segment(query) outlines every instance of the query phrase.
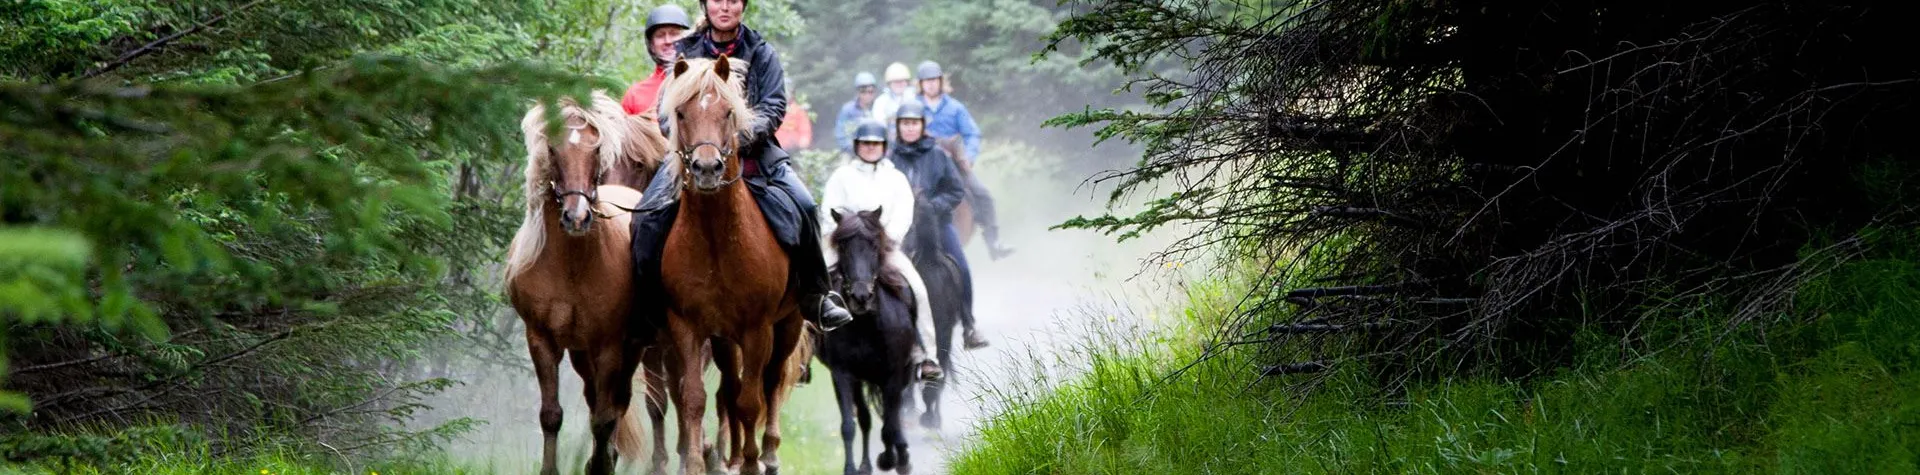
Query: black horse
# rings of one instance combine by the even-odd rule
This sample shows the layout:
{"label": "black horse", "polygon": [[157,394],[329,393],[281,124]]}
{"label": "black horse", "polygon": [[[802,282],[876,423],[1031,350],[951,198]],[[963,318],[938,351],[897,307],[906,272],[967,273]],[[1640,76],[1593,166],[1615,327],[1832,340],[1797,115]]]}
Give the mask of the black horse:
{"label": "black horse", "polygon": [[938,216],[922,208],[916,208],[914,222],[910,228],[904,249],[925,284],[935,326],[936,354],[945,376],[942,380],[925,384],[922,390],[924,409],[920,422],[924,427],[937,430],[941,427],[940,398],[945,386],[953,382],[956,376],[953,358],[955,329],[964,320],[971,320],[972,316],[967,287],[959,265],[944,250],[942,235],[950,224],[951,218]]}
{"label": "black horse", "polygon": [[[841,433],[846,457],[844,473],[848,475],[872,473],[869,461],[870,410],[864,389],[876,394],[881,401],[883,450],[878,459],[878,468],[908,475],[911,470],[903,428],[903,409],[911,403],[908,395],[915,376],[909,357],[918,334],[914,326],[914,296],[899,271],[887,265],[887,257],[895,244],[886,236],[880,221],[883,209],[846,214],[839,210],[830,211],[838,225],[829,239],[841,258],[830,274],[835,286],[845,298],[854,321],[821,337],[817,356],[830,370],[842,417]],[[856,411],[862,450],[858,470],[852,461]]]}

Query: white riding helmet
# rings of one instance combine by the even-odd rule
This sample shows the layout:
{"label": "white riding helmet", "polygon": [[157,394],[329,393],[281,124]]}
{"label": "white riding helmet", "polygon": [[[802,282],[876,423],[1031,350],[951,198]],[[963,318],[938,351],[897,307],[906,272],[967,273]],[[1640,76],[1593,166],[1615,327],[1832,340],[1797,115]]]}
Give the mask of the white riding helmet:
{"label": "white riding helmet", "polygon": [[887,82],[911,80],[912,78],[911,73],[906,65],[902,63],[896,62],[888,66],[885,71],[884,78]]}

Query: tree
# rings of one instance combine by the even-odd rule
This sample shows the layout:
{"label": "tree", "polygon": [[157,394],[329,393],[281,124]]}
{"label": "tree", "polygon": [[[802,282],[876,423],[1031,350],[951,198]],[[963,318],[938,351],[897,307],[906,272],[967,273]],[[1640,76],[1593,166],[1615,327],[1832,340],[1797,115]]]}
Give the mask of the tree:
{"label": "tree", "polygon": [[[579,73],[611,70],[598,51],[632,43],[601,34],[603,45],[577,37],[607,23],[612,2],[420,2],[25,2],[6,5],[0,23],[0,171],[0,321],[8,374],[0,404],[30,412],[0,414],[8,436],[87,425],[123,427],[155,420],[176,421],[216,438],[219,450],[239,450],[264,442],[302,449],[354,452],[430,440],[468,422],[464,420],[421,433],[401,429],[425,395],[454,381],[420,376],[411,365],[454,339],[489,335],[501,311],[491,270],[514,227],[518,121],[529,99],[619,84]],[[603,12],[587,18],[551,16],[552,9]]]}
{"label": "tree", "polygon": [[[1100,136],[1141,143],[1147,152],[1135,166],[1103,177],[1119,185],[1114,198],[1150,192],[1156,199],[1138,213],[1083,217],[1065,225],[1123,234],[1182,221],[1202,226],[1173,252],[1215,248],[1270,269],[1209,355],[1253,342],[1268,352],[1264,375],[1319,373],[1344,364],[1367,368],[1390,391],[1408,378],[1489,373],[1521,378],[1556,367],[1570,355],[1574,330],[1586,328],[1630,342],[1662,306],[1730,300],[1738,310],[1727,328],[1741,328],[1791,298],[1793,285],[1855,252],[1847,237],[1869,222],[1911,222],[1904,210],[1869,207],[1850,176],[1874,160],[1911,164],[1911,142],[1879,131],[1911,129],[1920,67],[1911,57],[1874,54],[1866,46],[1898,41],[1912,6],[1891,1],[1691,2],[1681,5],[1578,1],[1520,2],[1240,2],[1113,0],[1084,2],[1087,11],[1063,23],[1053,38],[1095,45],[1097,57],[1128,70],[1153,106],[1150,110],[1095,110],[1058,119],[1062,126],[1100,125]],[[1180,60],[1192,73],[1155,74],[1151,63]],[[1840,246],[1815,246],[1821,234],[1839,235]]]}

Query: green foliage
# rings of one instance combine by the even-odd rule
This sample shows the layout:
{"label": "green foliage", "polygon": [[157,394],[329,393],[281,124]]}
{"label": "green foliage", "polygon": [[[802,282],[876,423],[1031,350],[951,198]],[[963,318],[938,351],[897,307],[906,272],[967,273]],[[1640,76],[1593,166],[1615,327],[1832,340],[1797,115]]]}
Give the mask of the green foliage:
{"label": "green foliage", "polygon": [[[640,43],[610,33],[582,40],[583,32],[610,32],[607,13],[632,6],[608,1],[77,2],[31,0],[0,5],[0,154],[9,165],[0,171],[0,353],[6,391],[0,394],[0,431],[37,447],[91,447],[131,420],[158,419],[208,436],[222,454],[269,448],[293,454],[332,452],[326,463],[442,441],[475,422],[459,418],[408,427],[425,396],[457,383],[418,370],[421,362],[446,357],[439,348],[493,348],[455,342],[505,332],[491,271],[518,219],[518,123],[529,99],[620,84],[560,71],[612,71],[617,50]],[[76,457],[92,452],[12,450],[7,458]],[[554,15],[554,11],[599,11],[598,16]]]}
{"label": "green foliage", "polygon": [[[1671,472],[1914,473],[1920,452],[1920,344],[1920,232],[1879,230],[1868,255],[1802,286],[1794,314],[1810,318],[1776,327],[1764,336],[1748,331],[1729,333],[1713,316],[1731,310],[1709,304],[1691,310],[1696,316],[1651,329],[1644,344],[1626,348],[1597,333],[1586,333],[1577,366],[1531,382],[1476,378],[1412,385],[1402,400],[1382,406],[1372,382],[1358,371],[1342,370],[1321,380],[1265,379],[1248,371],[1248,355],[1207,361],[1167,379],[1159,378],[1201,349],[1199,342],[1177,338],[1088,357],[1091,369],[1084,377],[990,419],[980,439],[953,462],[956,474],[1049,473],[1352,473]],[[1213,282],[1195,290],[1186,332],[1209,330],[1225,317],[1240,284]],[[1297,398],[1289,389],[1297,384],[1321,384],[1328,389]]]}

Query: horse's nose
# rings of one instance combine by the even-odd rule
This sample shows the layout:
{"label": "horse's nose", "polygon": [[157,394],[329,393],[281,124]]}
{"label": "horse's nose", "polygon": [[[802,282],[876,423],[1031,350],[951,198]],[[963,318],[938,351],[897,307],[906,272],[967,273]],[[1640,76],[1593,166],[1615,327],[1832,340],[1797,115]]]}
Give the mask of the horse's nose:
{"label": "horse's nose", "polygon": [[563,229],[570,234],[578,235],[583,234],[591,230],[593,216],[587,206],[573,206],[562,210],[562,220]]}
{"label": "horse's nose", "polygon": [[698,174],[709,176],[717,176],[723,171],[724,165],[724,161],[717,159],[697,159],[692,161],[691,166],[692,171]]}

